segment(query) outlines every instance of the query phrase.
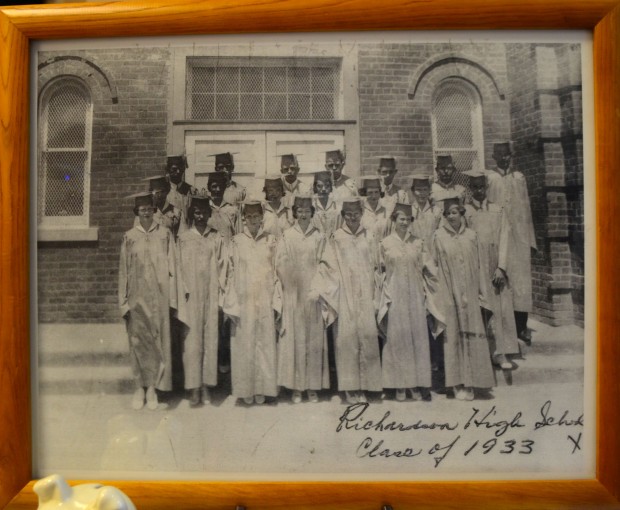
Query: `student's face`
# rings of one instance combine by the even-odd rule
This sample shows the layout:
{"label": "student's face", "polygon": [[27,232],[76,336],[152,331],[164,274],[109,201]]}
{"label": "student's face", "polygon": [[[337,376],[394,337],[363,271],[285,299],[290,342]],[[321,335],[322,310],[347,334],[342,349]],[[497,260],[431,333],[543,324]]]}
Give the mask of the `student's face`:
{"label": "student's face", "polygon": [[283,189],[279,186],[269,185],[265,187],[265,192],[266,200],[270,202],[276,201],[282,198],[283,194]]}
{"label": "student's face", "polygon": [[209,216],[209,212],[203,208],[201,207],[194,206],[193,213],[194,220],[195,224],[200,225],[205,225],[207,222]]}
{"label": "student's face", "polygon": [[392,182],[396,173],[396,169],[395,168],[383,166],[379,168],[378,172],[383,181],[383,183],[387,186],[391,185]]}
{"label": "student's face", "polygon": [[223,196],[225,190],[223,185],[219,182],[212,182],[209,186],[209,191],[213,197],[219,198]]}
{"label": "student's face", "polygon": [[281,166],[281,173],[284,177],[286,181],[290,184],[294,183],[297,178],[299,171],[299,167],[293,163],[289,163],[291,164]]}
{"label": "student's face", "polygon": [[372,205],[376,205],[380,199],[381,197],[381,190],[377,188],[367,188],[366,191],[366,195],[368,202],[372,204]]}
{"label": "student's face", "polygon": [[473,198],[478,201],[482,201],[486,198],[487,184],[486,182],[477,182],[470,185]]}
{"label": "student's face", "polygon": [[138,218],[139,217],[141,221],[147,221],[153,218],[154,211],[154,207],[152,206],[139,206],[137,210],[138,214]]}
{"label": "student's face", "polygon": [[246,224],[251,231],[256,231],[260,228],[263,218],[263,213],[256,211],[252,211],[245,213],[244,217]]}
{"label": "student's face", "polygon": [[166,197],[167,197],[167,191],[163,190],[156,190],[154,191],[153,192],[153,196],[154,204],[159,208],[160,208],[164,205]]}
{"label": "student's face", "polygon": [[343,215],[345,222],[347,226],[351,231],[355,233],[358,229],[360,225],[361,219],[363,213],[361,209],[356,208],[354,209],[349,209],[345,211]]}
{"label": "student's face", "polygon": [[228,164],[218,163],[215,167],[215,171],[218,172],[225,172],[228,177],[229,182],[230,180],[234,169],[234,165],[230,164]]}
{"label": "student's face", "polygon": [[297,207],[296,210],[296,214],[298,221],[302,224],[306,224],[311,220],[312,216],[312,211],[310,207]]}
{"label": "student's face", "polygon": [[461,219],[462,217],[458,205],[452,205],[449,209],[446,214],[446,218],[448,222],[452,227],[453,229],[458,230],[461,224]]}
{"label": "student's face", "polygon": [[501,150],[493,152],[493,158],[496,162],[497,165],[500,169],[505,170],[509,168],[511,162],[512,156],[511,152]]}
{"label": "student's face", "polygon": [[437,166],[436,169],[439,178],[442,182],[446,183],[450,183],[456,170],[455,166],[452,164],[447,165]]}
{"label": "student's face", "polygon": [[178,165],[174,164],[168,169],[168,173],[170,181],[175,184],[179,184],[182,180],[183,175],[183,171]]}
{"label": "student's face", "polygon": [[326,180],[320,180],[320,179],[315,181],[315,192],[319,195],[324,195],[322,196],[329,195],[332,191],[332,186],[330,181]]}
{"label": "student's face", "polygon": [[396,229],[401,232],[406,231],[411,223],[411,217],[403,212],[398,212],[395,219]]}
{"label": "student's face", "polygon": [[338,180],[341,177],[343,168],[345,163],[343,160],[336,158],[337,159],[329,158],[326,162],[325,166],[326,170],[331,171],[334,180]]}
{"label": "student's face", "polygon": [[418,201],[423,202],[429,199],[430,193],[431,188],[429,184],[416,184],[413,190],[414,195]]}

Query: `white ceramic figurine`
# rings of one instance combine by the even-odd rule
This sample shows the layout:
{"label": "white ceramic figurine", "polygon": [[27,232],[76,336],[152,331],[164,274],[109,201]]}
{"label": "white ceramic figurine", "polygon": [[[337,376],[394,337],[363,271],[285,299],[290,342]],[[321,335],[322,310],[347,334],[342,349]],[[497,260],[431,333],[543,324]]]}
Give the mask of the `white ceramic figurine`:
{"label": "white ceramic figurine", "polygon": [[70,487],[60,475],[51,475],[36,482],[33,490],[37,494],[39,505],[37,510],[136,510],[135,506],[125,494],[115,487],[98,484],[86,484]]}

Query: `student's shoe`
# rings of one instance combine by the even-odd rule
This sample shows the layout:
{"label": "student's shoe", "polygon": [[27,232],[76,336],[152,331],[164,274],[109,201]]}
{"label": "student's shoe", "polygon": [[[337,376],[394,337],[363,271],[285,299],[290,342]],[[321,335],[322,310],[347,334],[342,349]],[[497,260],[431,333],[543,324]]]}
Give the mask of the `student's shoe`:
{"label": "student's shoe", "polygon": [[354,404],[358,403],[358,397],[356,393],[355,392],[345,391],[345,396],[346,402],[350,404]]}
{"label": "student's shoe", "polygon": [[417,388],[410,388],[409,392],[410,390],[412,400],[416,401],[420,401],[424,399],[423,398],[421,391]]}
{"label": "student's shoe", "polygon": [[367,403],[367,399],[366,395],[364,391],[359,391],[358,394],[358,402],[361,403]]}
{"label": "student's shoe", "polygon": [[461,397],[457,396],[456,398],[461,400],[468,401],[473,401],[474,399],[474,389],[471,387],[465,387],[460,390],[461,394],[460,392]]}
{"label": "student's shoe", "polygon": [[211,401],[210,392],[207,386],[203,386],[202,389],[202,403],[205,404],[210,404]]}
{"label": "student's shoe", "polygon": [[132,408],[135,410],[140,410],[144,407],[145,399],[145,393],[143,388],[138,388],[134,393],[132,399]]}
{"label": "student's shoe", "polygon": [[395,399],[400,402],[405,401],[406,399],[406,390],[403,388],[397,388],[395,394]]}
{"label": "student's shoe", "polygon": [[147,408],[150,410],[156,410],[158,407],[158,399],[157,394],[154,387],[153,386],[149,386],[147,390],[146,395]]}
{"label": "student's shoe", "polygon": [[292,402],[296,404],[301,403],[302,401],[302,395],[301,391],[298,390],[294,390],[292,394]]}
{"label": "student's shoe", "polygon": [[245,404],[249,405],[253,404],[254,400],[254,398],[252,397],[244,397],[243,400]]}
{"label": "student's shoe", "polygon": [[189,390],[189,406],[193,408],[199,406],[201,402],[201,392],[200,388],[193,388]]}
{"label": "student's shoe", "polygon": [[255,395],[254,399],[255,403],[260,405],[265,403],[265,396],[263,395]]}
{"label": "student's shoe", "polygon": [[527,346],[530,346],[532,341],[531,332],[529,328],[526,328],[518,334],[518,339],[522,340]]}
{"label": "student's shoe", "polygon": [[308,400],[311,402],[315,403],[319,401],[318,395],[316,391],[314,390],[308,390]]}
{"label": "student's shoe", "polygon": [[511,370],[513,367],[512,363],[509,362],[505,354],[498,354],[493,357],[493,364],[499,367],[503,370]]}

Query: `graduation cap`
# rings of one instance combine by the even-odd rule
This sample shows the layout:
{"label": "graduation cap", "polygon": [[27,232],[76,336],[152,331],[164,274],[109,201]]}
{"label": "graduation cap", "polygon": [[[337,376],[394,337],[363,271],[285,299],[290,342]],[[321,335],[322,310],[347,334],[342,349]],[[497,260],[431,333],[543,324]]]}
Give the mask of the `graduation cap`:
{"label": "graduation cap", "polygon": [[304,194],[302,195],[298,195],[294,197],[294,201],[293,206],[296,207],[312,207],[312,196]]}
{"label": "graduation cap", "polygon": [[153,206],[154,204],[153,200],[153,196],[151,192],[146,192],[142,191],[142,192],[135,193],[127,196],[124,198],[130,199],[134,199],[134,206],[135,208],[146,205],[147,206]]}
{"label": "graduation cap", "polygon": [[406,204],[398,202],[394,205],[393,214],[397,213],[398,212],[403,212],[406,216],[410,218],[413,216],[412,207],[410,204]]}
{"label": "graduation cap", "polygon": [[367,190],[367,189],[372,188],[381,189],[381,180],[377,177],[362,177],[361,179],[363,184],[362,189]]}
{"label": "graduation cap", "polygon": [[314,173],[314,183],[318,180],[331,182],[332,176],[331,172],[324,170],[323,171],[319,171]]}
{"label": "graduation cap", "polygon": [[217,183],[221,185],[222,186],[226,186],[228,178],[226,174],[223,172],[209,172],[208,175],[207,188],[209,188],[213,183]]}
{"label": "graduation cap", "polygon": [[233,153],[227,152],[225,153],[211,154],[206,157],[215,157],[215,167],[222,166],[230,166],[228,165],[234,166],[234,160],[233,155],[239,153],[235,152]]}
{"label": "graduation cap", "polygon": [[468,176],[468,181],[470,184],[479,183],[486,183],[487,179],[486,173],[478,169],[473,169],[466,171],[462,172],[462,174]]}
{"label": "graduation cap", "polygon": [[414,174],[412,177],[412,184],[411,189],[415,188],[416,186],[425,184],[430,186],[431,182],[431,176],[426,174]]}
{"label": "graduation cap", "polygon": [[453,205],[461,205],[461,198],[458,193],[445,193],[435,200],[438,202],[442,202],[443,204],[444,211],[447,211]]}
{"label": "graduation cap", "polygon": [[284,189],[284,184],[283,184],[281,176],[279,175],[271,174],[273,175],[268,175],[263,178],[259,179],[264,180],[264,184],[263,191],[267,188],[279,187],[283,189]]}
{"label": "graduation cap", "polygon": [[394,157],[390,156],[381,156],[380,159],[379,164],[379,168],[386,168],[395,169],[396,167],[396,161]]}
{"label": "graduation cap", "polygon": [[242,210],[243,214],[248,213],[255,212],[259,212],[263,215],[264,211],[262,202],[254,200],[255,201],[245,201],[241,203],[242,205]]}
{"label": "graduation cap", "polygon": [[453,165],[453,159],[451,154],[438,154],[437,157],[436,162],[436,166],[439,167],[446,167],[450,165]]}
{"label": "graduation cap", "polygon": [[170,184],[167,178],[164,176],[157,175],[159,176],[154,176],[143,179],[145,181],[149,181],[149,190],[153,192],[156,191],[166,191],[166,192],[170,190]]}
{"label": "graduation cap", "polygon": [[343,161],[345,160],[345,156],[343,152],[339,149],[336,150],[332,150],[326,151],[325,156],[326,154],[325,159],[326,163],[330,160],[335,161],[340,160],[338,161]]}
{"label": "graduation cap", "polygon": [[342,212],[358,210],[360,211],[363,209],[362,204],[362,203],[359,197],[356,198],[349,198],[345,199],[342,203]]}
{"label": "graduation cap", "polygon": [[499,142],[493,142],[493,155],[512,155],[513,143],[510,141],[503,141]]}
{"label": "graduation cap", "polygon": [[281,167],[288,167],[292,166],[299,167],[298,161],[297,158],[298,155],[292,154],[284,154],[280,156],[277,156],[281,158]]}
{"label": "graduation cap", "polygon": [[184,155],[168,155],[167,158],[167,169],[169,170],[172,166],[176,166],[182,170],[188,169],[187,160]]}
{"label": "graduation cap", "polygon": [[204,210],[210,210],[210,202],[209,198],[203,195],[198,194],[196,195],[190,195],[190,201],[191,207],[198,207]]}

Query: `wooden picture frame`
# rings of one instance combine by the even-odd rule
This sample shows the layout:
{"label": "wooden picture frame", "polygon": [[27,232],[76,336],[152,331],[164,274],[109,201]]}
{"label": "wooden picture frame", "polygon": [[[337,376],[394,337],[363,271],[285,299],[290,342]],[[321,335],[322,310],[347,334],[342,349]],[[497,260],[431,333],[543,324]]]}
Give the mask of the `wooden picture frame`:
{"label": "wooden picture frame", "polygon": [[150,482],[107,481],[125,491],[140,509],[223,509],[243,505],[250,510],[276,508],[317,508],[375,510],[388,503],[396,510],[407,508],[620,508],[620,386],[615,370],[620,361],[618,298],[616,290],[620,284],[620,271],[615,259],[620,241],[620,231],[614,223],[614,200],[620,191],[620,178],[614,168],[620,159],[620,0],[480,0],[384,1],[378,4],[367,0],[339,3],[322,0],[274,0],[269,2],[166,0],[147,2],[135,0],[111,3],[10,7],[0,8],[0,219],[0,339],[0,507],[12,509],[34,508],[37,500],[32,490],[32,457],[29,313],[29,120],[30,40],[60,38],[282,32],[435,29],[587,29],[593,31],[595,89],[598,319],[597,439],[597,478],[587,480],[404,482]]}

